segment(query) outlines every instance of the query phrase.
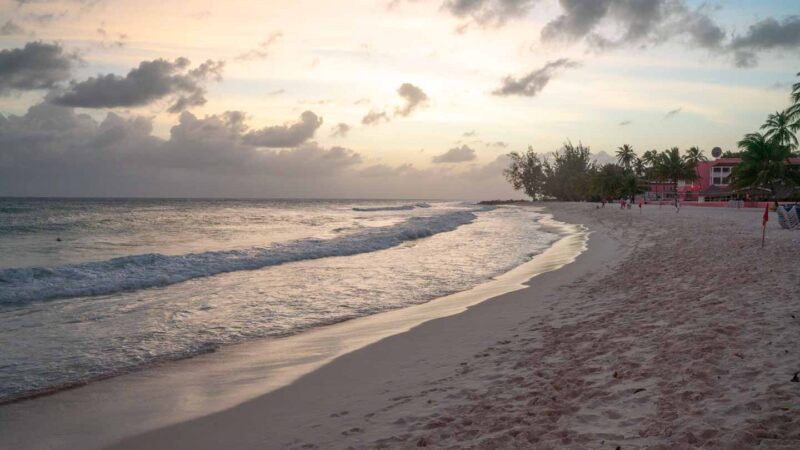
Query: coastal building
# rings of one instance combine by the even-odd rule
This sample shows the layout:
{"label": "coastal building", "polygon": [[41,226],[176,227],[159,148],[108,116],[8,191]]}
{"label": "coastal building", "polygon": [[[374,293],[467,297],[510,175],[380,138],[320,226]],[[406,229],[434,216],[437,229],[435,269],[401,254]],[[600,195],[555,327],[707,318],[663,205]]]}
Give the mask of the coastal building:
{"label": "coastal building", "polygon": [[[759,189],[741,190],[734,190],[730,184],[732,170],[741,162],[741,158],[718,158],[713,160],[699,162],[696,169],[698,178],[692,182],[678,181],[676,190],[673,183],[657,182],[649,182],[649,190],[644,195],[645,201],[651,201],[674,200],[676,191],[679,200],[683,202],[723,202],[735,199],[750,200],[756,200],[768,196],[768,192]],[[790,164],[800,166],[800,157],[790,158]]]}

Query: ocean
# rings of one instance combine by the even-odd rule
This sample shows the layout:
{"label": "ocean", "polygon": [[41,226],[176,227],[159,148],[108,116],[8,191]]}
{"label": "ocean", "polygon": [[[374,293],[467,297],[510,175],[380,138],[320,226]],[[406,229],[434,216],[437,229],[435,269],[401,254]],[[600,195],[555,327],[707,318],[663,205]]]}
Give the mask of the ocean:
{"label": "ocean", "polygon": [[127,199],[0,199],[0,402],[67,387],[136,370],[161,361],[184,358],[253,339],[278,338],[349,319],[421,303],[476,286],[527,261],[557,240],[560,236],[539,224],[542,214],[528,208],[437,201]]}

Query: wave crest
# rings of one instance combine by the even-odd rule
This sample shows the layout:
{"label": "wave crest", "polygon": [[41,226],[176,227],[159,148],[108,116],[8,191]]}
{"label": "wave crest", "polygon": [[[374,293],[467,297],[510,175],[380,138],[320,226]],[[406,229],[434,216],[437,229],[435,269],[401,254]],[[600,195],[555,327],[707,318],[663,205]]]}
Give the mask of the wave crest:
{"label": "wave crest", "polygon": [[413,204],[396,206],[372,207],[356,207],[352,208],[353,211],[362,212],[389,211],[395,211],[412,210],[418,208],[429,208],[432,206],[427,203],[422,202]]}
{"label": "wave crest", "polygon": [[109,260],[53,267],[12,268],[0,270],[0,305],[17,305],[39,300],[112,294],[119,292],[169,285],[196,278],[243,270],[252,270],[297,261],[337,256],[345,256],[387,249],[399,245],[404,242],[454,230],[460,226],[474,221],[477,217],[470,211],[458,211],[427,217],[413,217],[395,225],[371,228],[359,233],[326,240],[308,239],[276,244],[269,247],[238,250],[215,251],[172,256],[155,253],[114,258]]}

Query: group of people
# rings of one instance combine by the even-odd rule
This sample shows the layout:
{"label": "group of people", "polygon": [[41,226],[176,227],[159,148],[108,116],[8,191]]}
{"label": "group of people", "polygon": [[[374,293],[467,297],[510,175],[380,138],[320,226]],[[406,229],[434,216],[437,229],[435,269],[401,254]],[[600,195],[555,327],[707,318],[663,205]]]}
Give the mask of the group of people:
{"label": "group of people", "polygon": [[[626,210],[625,209],[629,210],[633,208],[634,202],[634,198],[629,198],[623,197],[619,199],[620,209]],[[605,208],[606,203],[611,203],[611,199],[601,199],[600,205],[596,208]],[[673,205],[676,209],[676,212],[679,212],[681,207],[680,202],[676,199]],[[637,204],[641,212],[643,205],[642,198]]]}
{"label": "group of people", "polygon": [[[619,199],[620,209],[631,209],[633,205],[634,201],[632,198],[623,198],[625,197]],[[599,208],[604,208],[606,203],[611,203],[611,200],[602,199]],[[643,205],[641,199],[638,204],[639,208],[641,209]]]}

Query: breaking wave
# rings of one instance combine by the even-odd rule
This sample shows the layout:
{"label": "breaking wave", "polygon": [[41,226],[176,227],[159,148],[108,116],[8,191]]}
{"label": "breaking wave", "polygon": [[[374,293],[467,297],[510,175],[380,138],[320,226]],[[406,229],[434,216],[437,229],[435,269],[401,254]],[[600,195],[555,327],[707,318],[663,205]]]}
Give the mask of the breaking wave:
{"label": "breaking wave", "polygon": [[362,212],[389,211],[395,211],[412,210],[418,208],[429,208],[432,206],[427,203],[417,203],[413,204],[396,206],[374,207],[356,207],[352,208],[353,211]]}
{"label": "breaking wave", "polygon": [[110,294],[173,284],[196,278],[243,270],[252,270],[297,261],[337,256],[345,256],[387,249],[399,245],[404,242],[454,230],[460,226],[472,222],[477,218],[473,212],[464,210],[426,217],[413,217],[395,225],[365,229],[355,234],[329,239],[306,239],[276,244],[268,247],[237,250],[213,251],[180,255],[166,255],[155,253],[120,257],[107,260],[54,267],[13,268],[0,270],[0,305],[17,305],[41,300]]}

